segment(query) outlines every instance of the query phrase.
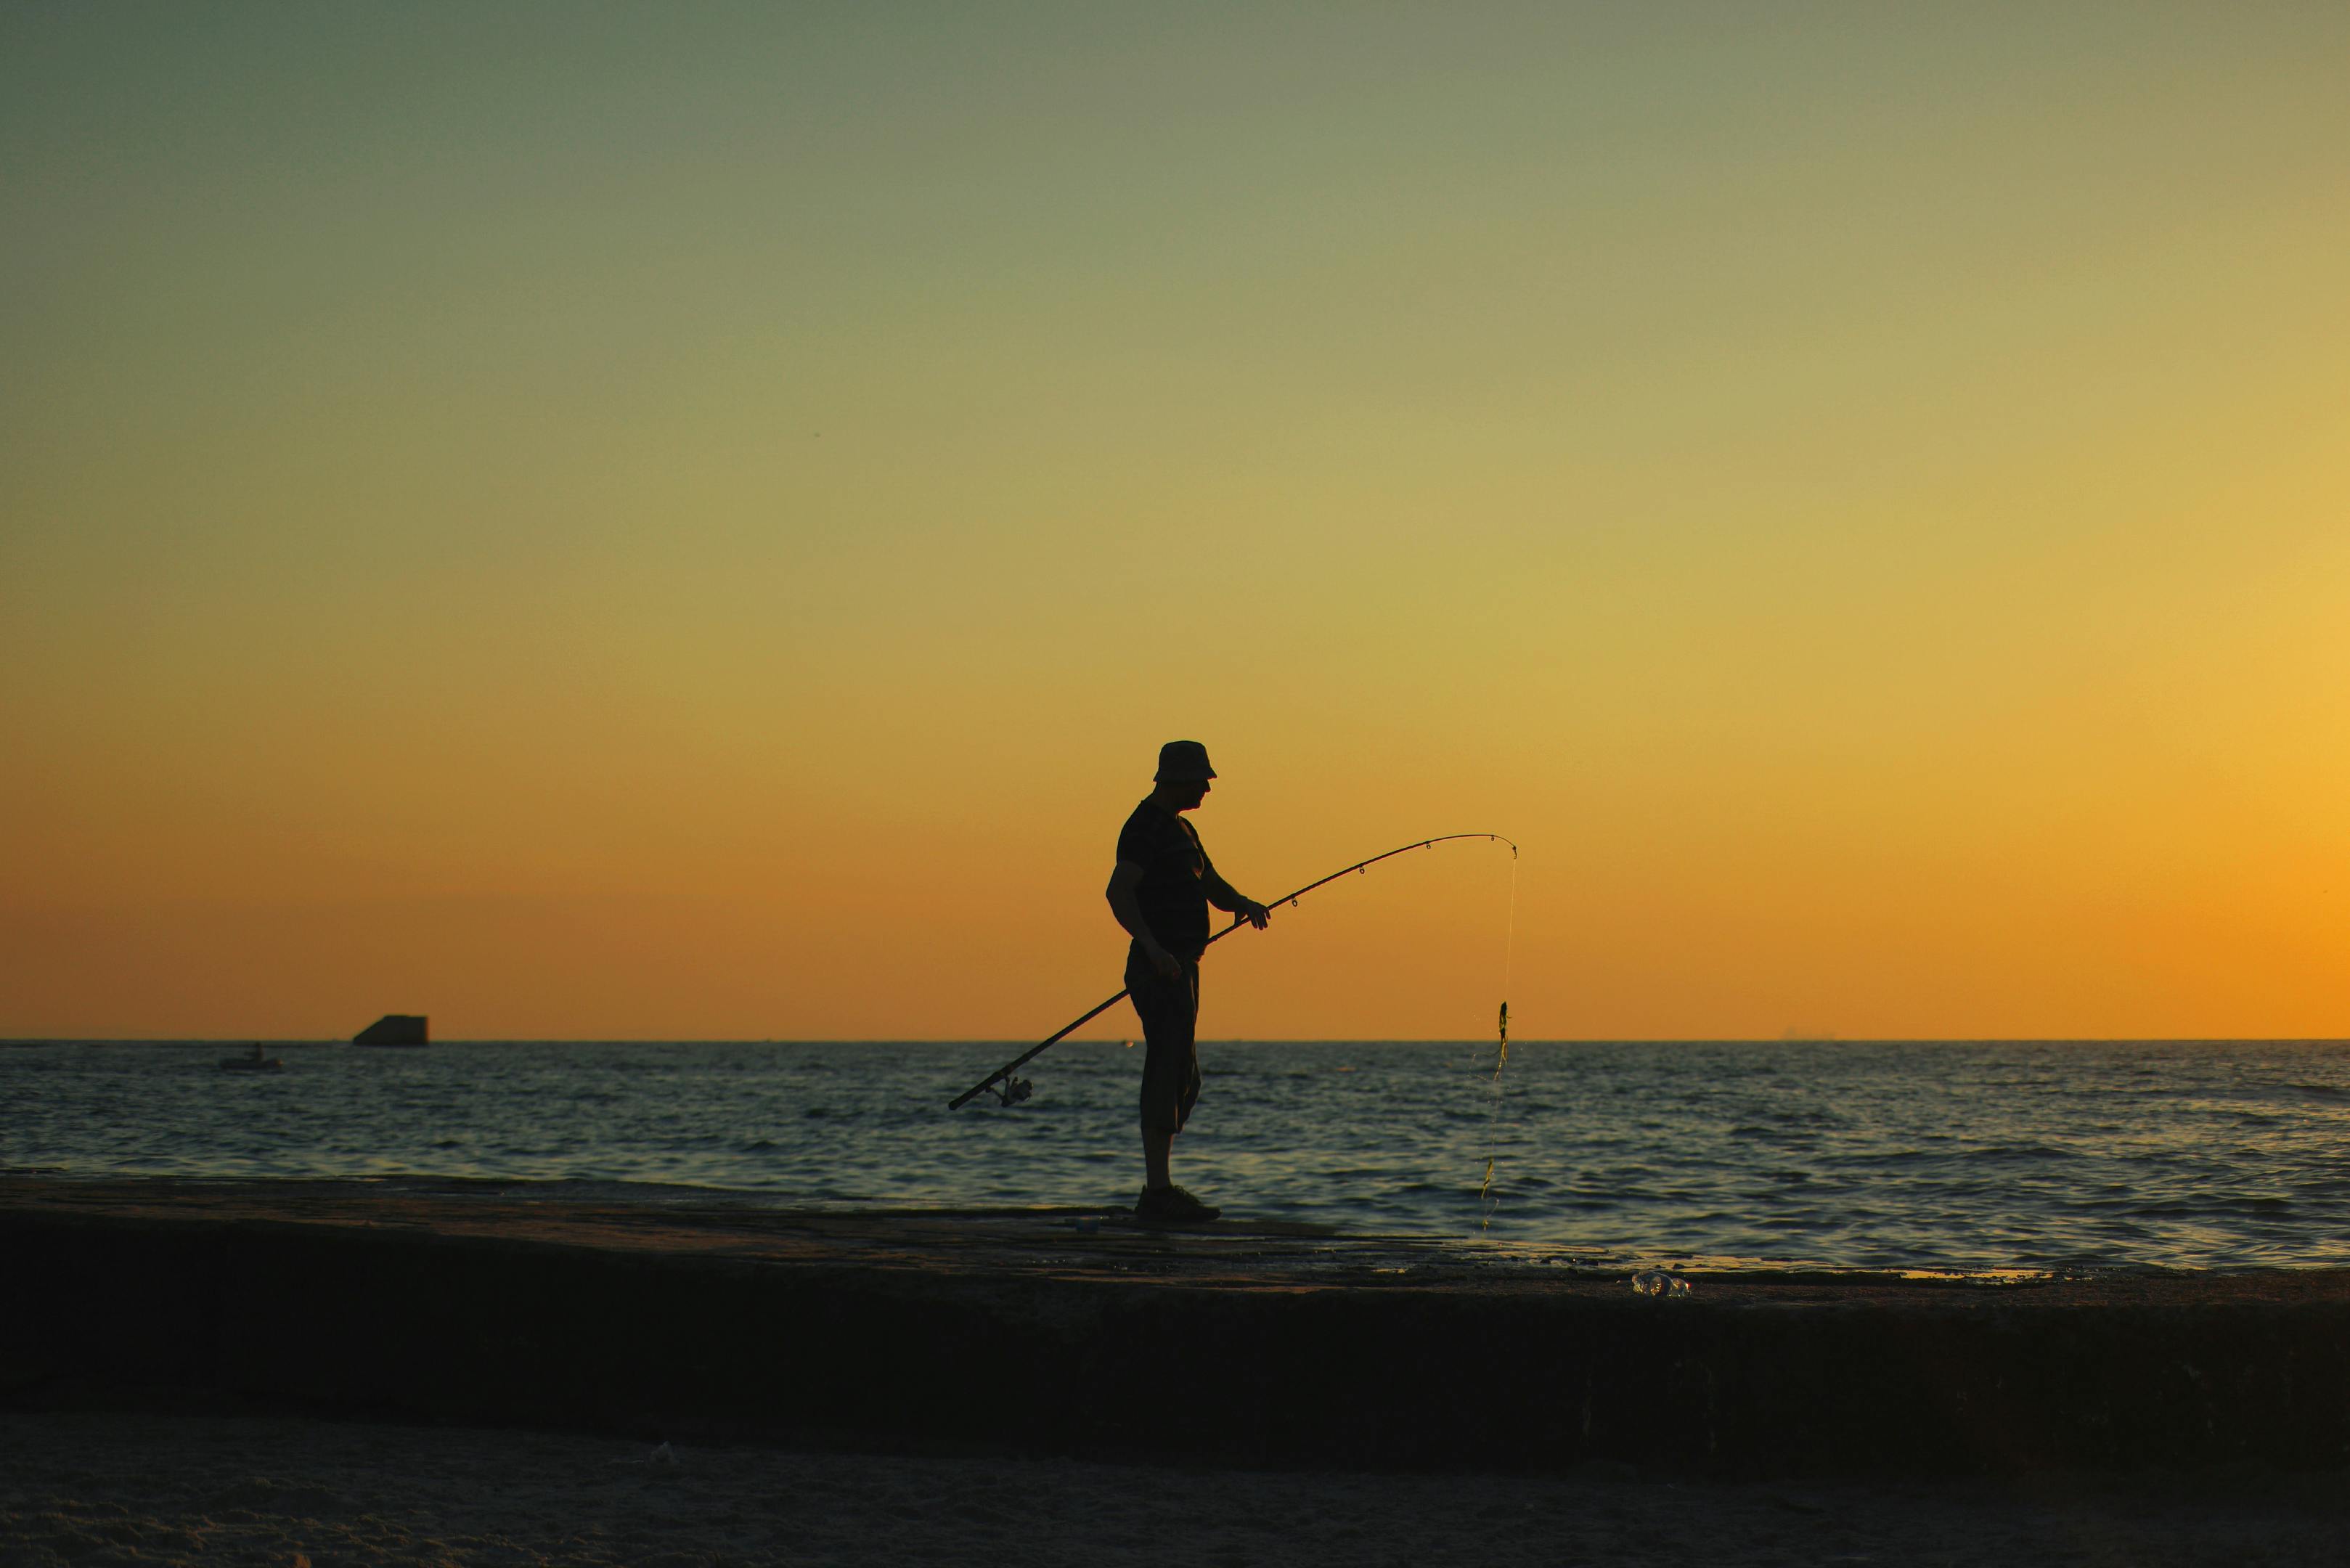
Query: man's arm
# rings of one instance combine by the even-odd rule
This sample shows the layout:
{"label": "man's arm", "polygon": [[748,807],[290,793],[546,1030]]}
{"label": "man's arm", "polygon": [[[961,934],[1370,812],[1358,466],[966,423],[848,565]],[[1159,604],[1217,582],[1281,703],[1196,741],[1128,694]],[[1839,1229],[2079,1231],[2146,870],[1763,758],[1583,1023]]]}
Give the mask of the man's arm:
{"label": "man's arm", "polygon": [[1216,907],[1246,919],[1255,929],[1263,929],[1269,923],[1270,910],[1240,894],[1217,873],[1211,863],[1202,880],[1203,888],[1210,902]]}
{"label": "man's arm", "polygon": [[1117,862],[1105,893],[1113,914],[1120,925],[1134,939],[1154,968],[1164,979],[1176,980],[1182,976],[1181,963],[1154,937],[1140,909],[1137,889],[1146,869],[1140,865],[1125,861]]}

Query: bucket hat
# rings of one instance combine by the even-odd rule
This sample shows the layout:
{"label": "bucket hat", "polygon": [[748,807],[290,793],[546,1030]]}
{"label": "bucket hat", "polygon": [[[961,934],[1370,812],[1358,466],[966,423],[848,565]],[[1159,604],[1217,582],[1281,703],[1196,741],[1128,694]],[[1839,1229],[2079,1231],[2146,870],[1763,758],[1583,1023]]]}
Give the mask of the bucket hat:
{"label": "bucket hat", "polygon": [[1155,781],[1190,781],[1211,779],[1217,776],[1210,763],[1204,745],[1197,741],[1179,741],[1167,742],[1160,749]]}

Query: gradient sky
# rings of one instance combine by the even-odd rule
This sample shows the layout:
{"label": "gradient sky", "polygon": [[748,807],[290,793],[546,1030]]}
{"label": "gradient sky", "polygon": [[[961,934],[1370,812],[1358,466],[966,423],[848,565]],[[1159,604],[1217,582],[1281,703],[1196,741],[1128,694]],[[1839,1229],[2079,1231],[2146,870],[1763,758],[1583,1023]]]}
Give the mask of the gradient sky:
{"label": "gradient sky", "polygon": [[[1491,828],[1520,841],[1513,1011],[1524,1037],[2350,1035],[2350,7],[2316,5],[1393,6],[56,5],[0,12],[0,1034],[344,1037],[385,1010],[429,1012],[441,1037],[1037,1037],[1117,986],[1122,943],[1100,899],[1116,832],[1167,737],[1204,740],[1223,775],[1197,822],[1225,874],[1262,898],[1412,837]],[[1490,1030],[1511,880],[1504,853],[1453,845],[1333,888],[1212,955],[1201,1031],[1212,1037],[1474,1037]]]}

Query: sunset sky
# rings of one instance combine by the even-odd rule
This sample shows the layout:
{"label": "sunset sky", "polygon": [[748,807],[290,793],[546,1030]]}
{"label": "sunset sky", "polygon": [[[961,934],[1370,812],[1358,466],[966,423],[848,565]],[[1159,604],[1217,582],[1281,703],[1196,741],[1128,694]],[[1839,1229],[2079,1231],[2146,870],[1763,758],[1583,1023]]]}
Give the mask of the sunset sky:
{"label": "sunset sky", "polygon": [[[1260,898],[1431,833],[1492,829],[1520,842],[1511,1002],[1521,1036],[2345,1036],[2350,1012],[2350,6],[2306,5],[8,5],[0,28],[0,1035],[345,1037],[384,1011],[430,1012],[441,1038],[1036,1038],[1117,987],[1123,944],[1101,898],[1116,835],[1166,738],[1203,740],[1222,776],[1196,821],[1224,874]],[[1491,1031],[1512,882],[1505,851],[1453,844],[1333,887],[1210,956],[1207,1037],[1477,1037]]]}

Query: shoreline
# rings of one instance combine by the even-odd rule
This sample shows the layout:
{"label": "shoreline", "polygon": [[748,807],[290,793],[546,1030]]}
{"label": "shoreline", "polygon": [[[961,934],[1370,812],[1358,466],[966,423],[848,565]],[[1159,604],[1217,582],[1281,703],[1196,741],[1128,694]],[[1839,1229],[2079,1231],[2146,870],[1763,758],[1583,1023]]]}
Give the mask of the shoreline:
{"label": "shoreline", "polygon": [[2002,1473],[2241,1466],[2335,1469],[2350,1459],[2350,1271],[2314,1270],[2008,1280],[1787,1272],[1690,1272],[1687,1298],[1636,1295],[1621,1270],[1534,1265],[1440,1242],[1269,1223],[1152,1231],[1107,1210],[788,1211],[725,1204],[639,1207],[359,1181],[99,1180],[0,1176],[0,1244],[16,1262],[0,1293],[0,1407],[286,1411],[736,1440],[1225,1464],[1555,1473],[1594,1461],[1703,1476]]}

